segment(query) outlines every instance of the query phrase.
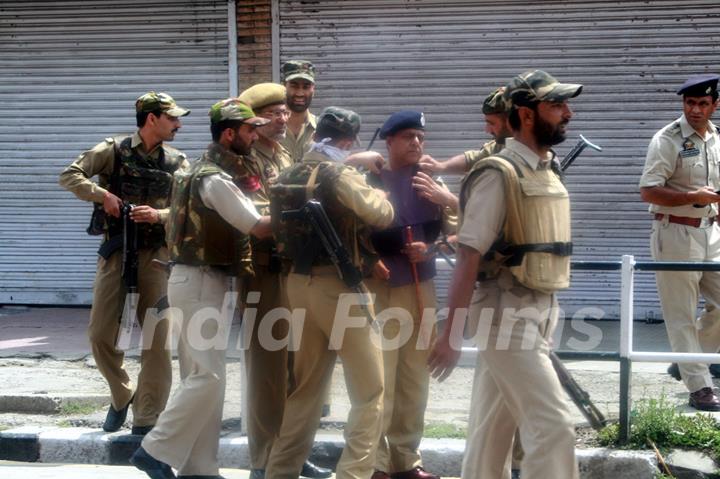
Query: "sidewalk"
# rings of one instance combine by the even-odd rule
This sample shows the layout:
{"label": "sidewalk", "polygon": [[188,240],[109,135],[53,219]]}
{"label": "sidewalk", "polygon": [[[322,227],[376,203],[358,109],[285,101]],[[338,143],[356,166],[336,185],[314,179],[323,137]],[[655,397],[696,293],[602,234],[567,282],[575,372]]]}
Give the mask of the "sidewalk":
{"label": "sidewalk", "polygon": [[[71,455],[75,462],[121,464],[126,452],[133,448],[137,440],[126,431],[108,435],[98,431],[104,419],[109,398],[105,382],[94,366],[85,332],[89,315],[89,308],[25,308],[3,307],[0,311],[0,432],[0,459],[25,460],[16,456],[6,458],[11,436],[15,442],[22,438],[30,444],[39,444],[44,440],[44,458],[36,454],[35,461],[66,462]],[[426,438],[422,446],[426,462],[443,475],[457,476],[465,440],[441,438],[446,431],[463,431],[467,424],[474,365],[473,358],[464,357],[462,363],[447,381],[441,384],[432,380],[426,419]],[[239,324],[234,324],[228,355],[228,381],[223,423],[223,467],[244,467],[247,463],[246,439],[241,433],[242,351],[237,347]],[[607,418],[616,418],[618,413],[619,367],[617,362],[575,361],[565,363]],[[339,362],[335,369],[331,394],[331,414],[321,422],[314,458],[321,464],[332,464],[342,447],[342,429],[350,407],[342,374],[342,366]],[[555,340],[561,350],[584,348],[591,344],[595,350],[616,351],[619,337],[619,321],[594,321],[580,324],[567,322],[561,326],[561,338]],[[666,396],[688,412],[687,393],[682,385],[665,374],[666,364],[634,363],[633,368],[633,399]],[[669,351],[663,323],[649,324],[637,322],[635,326],[635,349],[640,350]],[[138,368],[138,350],[130,351],[127,366],[132,377],[136,376]],[[573,419],[580,426],[586,424],[582,415],[572,406]],[[76,458],[79,444],[86,458],[84,462]],[[173,386],[180,382],[175,362]]]}

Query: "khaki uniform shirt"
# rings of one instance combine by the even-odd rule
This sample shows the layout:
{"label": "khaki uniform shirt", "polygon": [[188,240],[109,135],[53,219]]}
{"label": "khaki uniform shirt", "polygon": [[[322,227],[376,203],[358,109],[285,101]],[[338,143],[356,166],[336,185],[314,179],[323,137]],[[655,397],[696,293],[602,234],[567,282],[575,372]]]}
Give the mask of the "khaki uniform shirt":
{"label": "khaki uniform shirt", "polygon": [[[503,179],[501,173],[495,170],[487,170],[474,178],[468,189],[468,198],[463,210],[463,216],[461,225],[458,235],[458,242],[474,249],[484,255],[490,248],[502,231],[506,214]],[[542,158],[523,144],[511,138],[507,138],[505,148],[519,155],[532,169],[549,168],[554,155],[548,152],[548,158]]]}
{"label": "khaki uniform shirt", "polygon": [[270,215],[270,210],[269,189],[271,185],[275,184],[281,172],[293,164],[292,158],[287,150],[280,144],[275,143],[275,148],[271,148],[265,144],[258,141],[254,145],[246,164],[249,171],[259,179],[260,187],[256,192],[248,193],[258,211],[262,215]]}
{"label": "khaki uniform shirt", "polygon": [[293,162],[297,163],[301,161],[303,157],[309,150],[312,143],[317,121],[316,116],[309,112],[308,115],[298,135],[296,137],[288,128],[285,138],[279,142],[288,152]]}
{"label": "khaki uniform shirt", "polygon": [[[720,139],[716,128],[711,122],[703,138],[691,127],[684,116],[666,126],[654,135],[649,145],[644,169],[640,182],[640,187],[665,186],[681,192],[692,191],[708,185],[714,190],[720,189]],[[670,207],[651,204],[649,208],[650,212],[697,218],[717,216],[718,212],[718,205],[714,203],[702,208],[696,208],[691,205],[686,205]]]}
{"label": "khaki uniform shirt", "polygon": [[505,145],[504,142],[499,143],[494,140],[491,140],[483,145],[482,150],[471,150],[464,152],[466,167],[466,171],[469,171],[474,165],[478,161],[498,153],[503,149]]}
{"label": "khaki uniform shirt", "polygon": [[[59,178],[59,185],[77,195],[79,199],[102,204],[107,190],[91,180],[96,174],[108,178],[112,175],[115,157],[114,139],[109,138],[87,151],[80,154],[76,160],[62,172]],[[161,143],[150,151],[147,151],[137,130],[132,136],[131,148],[139,153],[142,157],[158,160],[162,146]],[[169,212],[169,208],[158,210],[160,223],[165,225]],[[185,159],[179,168],[189,168],[189,163]]]}

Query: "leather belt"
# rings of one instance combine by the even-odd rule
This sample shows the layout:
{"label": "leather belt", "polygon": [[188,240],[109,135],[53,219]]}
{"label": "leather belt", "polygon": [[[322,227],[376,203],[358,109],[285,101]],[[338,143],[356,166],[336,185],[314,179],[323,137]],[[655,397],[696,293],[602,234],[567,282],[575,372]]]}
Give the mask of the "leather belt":
{"label": "leather belt", "polygon": [[671,223],[679,224],[693,227],[708,226],[714,224],[716,219],[715,217],[705,218],[696,218],[661,214],[663,213],[655,213],[654,219],[658,221],[663,221],[667,215],[667,221]]}

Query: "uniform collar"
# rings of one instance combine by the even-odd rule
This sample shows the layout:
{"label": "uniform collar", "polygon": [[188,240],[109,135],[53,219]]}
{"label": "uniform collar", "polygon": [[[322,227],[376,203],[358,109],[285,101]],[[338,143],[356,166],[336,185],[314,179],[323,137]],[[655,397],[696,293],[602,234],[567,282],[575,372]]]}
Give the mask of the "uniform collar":
{"label": "uniform collar", "polygon": [[699,138],[704,141],[709,141],[716,129],[715,125],[710,121],[708,121],[708,130],[703,138],[688,122],[684,114],[680,117],[679,121],[681,132],[683,138],[690,138],[693,134]]}
{"label": "uniform collar", "polygon": [[546,163],[548,166],[555,155],[552,151],[548,153],[547,157],[543,158],[529,148],[524,144],[512,138],[507,138],[505,141],[505,147],[521,157],[533,170],[537,170],[541,162]]}
{"label": "uniform collar", "polygon": [[[269,146],[263,142],[257,141],[253,145],[253,149],[256,154],[261,158],[273,158],[278,150],[279,145],[275,142],[274,146]],[[250,156],[257,156],[254,154]]]}
{"label": "uniform collar", "polygon": [[313,114],[310,112],[308,112],[308,115],[305,123],[308,124],[315,130],[317,125],[317,117]]}
{"label": "uniform collar", "polygon": [[146,152],[145,146],[141,137],[138,131],[134,131],[136,132],[132,135],[131,142],[131,148],[134,149],[140,148],[142,152],[145,152],[149,155],[152,154],[162,147],[162,142],[157,145],[152,151]]}

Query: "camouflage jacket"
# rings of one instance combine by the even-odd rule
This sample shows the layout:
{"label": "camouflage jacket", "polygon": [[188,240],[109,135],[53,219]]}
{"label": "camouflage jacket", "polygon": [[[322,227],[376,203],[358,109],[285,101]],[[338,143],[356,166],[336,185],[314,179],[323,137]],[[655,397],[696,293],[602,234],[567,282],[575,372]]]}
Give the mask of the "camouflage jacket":
{"label": "camouflage jacket", "polygon": [[207,265],[224,269],[228,274],[237,275],[252,274],[250,241],[249,236],[239,231],[219,215],[216,211],[205,206],[200,195],[199,189],[202,179],[207,176],[216,174],[229,176],[239,186],[241,179],[247,176],[243,159],[216,143],[212,143],[203,155],[186,171],[179,172],[175,176],[168,223],[167,240],[172,261],[198,266]]}

